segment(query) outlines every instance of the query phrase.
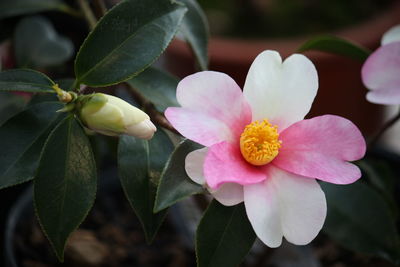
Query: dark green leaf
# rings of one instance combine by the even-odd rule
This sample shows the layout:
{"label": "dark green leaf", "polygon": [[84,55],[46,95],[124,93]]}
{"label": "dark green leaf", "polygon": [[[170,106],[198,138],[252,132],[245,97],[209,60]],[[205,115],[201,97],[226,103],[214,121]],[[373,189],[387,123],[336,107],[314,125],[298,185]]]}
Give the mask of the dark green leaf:
{"label": "dark green leaf", "polygon": [[54,93],[52,87],[55,83],[45,75],[39,72],[27,69],[15,69],[13,70],[9,70],[0,72],[0,91],[14,91],[35,92]]}
{"label": "dark green leaf", "polygon": [[73,54],[74,50],[72,42],[65,37],[58,35],[50,21],[44,17],[38,16],[34,16],[30,17],[26,17],[19,22],[15,30],[14,44],[17,63],[18,67],[44,67],[58,65],[70,59]]}
{"label": "dark green leaf", "polygon": [[345,56],[363,62],[367,59],[371,52],[367,49],[362,47],[347,40],[338,37],[327,35],[323,35],[314,38],[308,41],[301,46],[297,51],[302,52],[312,50],[316,50]]}
{"label": "dark green leaf", "polygon": [[126,0],[115,6],[100,20],[95,28],[90,34],[83,44],[77,56],[75,63],[75,72],[77,79],[77,86],[81,83],[93,86],[105,86],[118,83],[129,79],[141,72],[155,61],[166,48],[174,36],[187,9],[183,5],[167,0]]}
{"label": "dark green leaf", "polygon": [[56,80],[56,82],[59,86],[62,89],[66,91],[72,91],[74,89],[73,87],[75,80],[71,78],[66,78],[64,79]]}
{"label": "dark green leaf", "polygon": [[0,92],[0,125],[1,125],[10,118],[21,111],[24,107],[26,103],[26,99],[23,97],[15,94],[11,92]]}
{"label": "dark green leaf", "polygon": [[131,86],[139,91],[148,99],[153,103],[159,111],[164,112],[167,107],[175,106],[179,106],[176,99],[176,89],[178,82],[177,78],[167,73],[162,71],[155,68],[148,68],[137,76],[127,82],[131,85]]}
{"label": "dark green leaf", "polygon": [[398,235],[395,224],[395,220],[389,207],[381,196],[371,188],[359,181],[353,184],[344,186],[322,183],[321,185],[326,195],[328,206],[328,215],[323,229],[331,238],[339,243],[344,247],[354,251],[360,252],[382,257],[393,261],[398,262],[400,258],[400,251]]}
{"label": "dark green leaf", "polygon": [[55,112],[63,106],[61,103],[53,102],[48,102],[31,106],[31,107],[13,117],[0,127],[0,145],[1,149],[0,158],[0,188],[8,187],[14,185],[31,180],[35,173],[39,160],[40,153],[50,129],[57,119],[60,114]]}
{"label": "dark green leaf", "polygon": [[197,267],[231,267],[238,266],[249,251],[255,241],[256,236],[246,214],[244,204],[228,207],[221,204],[214,199],[209,206],[199,224],[196,235],[196,243]]}
{"label": "dark green leaf", "polygon": [[201,145],[189,140],[185,140],[175,149],[162,172],[160,182],[158,187],[156,200],[154,208],[155,212],[162,210],[187,197],[191,195],[203,192],[202,186],[193,182],[188,176],[185,170],[185,158],[189,152],[202,148]]}
{"label": "dark green leaf", "polygon": [[60,0],[1,0],[0,5],[0,19],[8,17],[16,16],[26,14],[30,14],[50,10],[62,10],[66,9],[66,5]]}
{"label": "dark green leaf", "polygon": [[208,67],[208,51],[207,53],[209,31],[207,19],[203,11],[199,5],[196,0],[179,0],[187,6],[188,11],[185,15],[180,29],[183,34],[189,43],[196,57],[200,67],[202,70],[206,70]]}
{"label": "dark green leaf", "polygon": [[70,234],[77,228],[87,215],[92,206],[95,199],[97,184],[97,178],[95,162],[88,139],[79,123],[71,116],[63,120],[50,135],[46,143],[41,156],[38,171],[34,181],[34,197],[36,210],[41,226],[53,247],[58,258],[62,261],[64,252],[65,243]]}
{"label": "dark green leaf", "polygon": [[363,172],[363,177],[369,181],[373,188],[377,190],[389,205],[394,217],[397,217],[398,212],[398,208],[396,202],[394,198],[395,186],[395,175],[389,165],[387,161],[383,160],[376,160],[365,158],[357,162],[357,164]]}
{"label": "dark green leaf", "polygon": [[28,104],[28,106],[32,106],[38,104],[38,103],[47,102],[55,102],[59,101],[59,100],[56,94],[39,93],[35,93],[31,98]]}
{"label": "dark green leaf", "polygon": [[123,189],[133,209],[140,220],[145,231],[146,240],[150,243],[153,239],[166,214],[166,210],[160,212],[156,214],[153,213],[154,204],[158,179],[165,164],[169,156],[173,149],[173,146],[167,135],[163,131],[158,130],[153,138],[149,141],[139,139],[129,136],[121,136],[118,149],[118,163],[119,175]]}

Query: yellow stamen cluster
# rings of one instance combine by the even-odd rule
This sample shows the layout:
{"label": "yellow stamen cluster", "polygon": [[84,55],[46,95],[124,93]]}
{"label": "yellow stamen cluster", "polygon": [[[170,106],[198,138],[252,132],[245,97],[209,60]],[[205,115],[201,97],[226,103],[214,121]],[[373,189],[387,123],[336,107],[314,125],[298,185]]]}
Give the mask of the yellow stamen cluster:
{"label": "yellow stamen cluster", "polygon": [[240,149],[243,156],[246,161],[254,165],[260,166],[266,164],[270,162],[278,155],[281,144],[276,126],[271,125],[265,118],[262,122],[255,121],[247,125],[241,135],[240,140]]}

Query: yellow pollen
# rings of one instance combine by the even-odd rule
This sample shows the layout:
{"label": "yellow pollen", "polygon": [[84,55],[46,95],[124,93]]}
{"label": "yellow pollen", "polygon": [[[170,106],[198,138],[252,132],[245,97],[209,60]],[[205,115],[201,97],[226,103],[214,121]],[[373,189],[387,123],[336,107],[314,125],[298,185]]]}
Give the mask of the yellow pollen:
{"label": "yellow pollen", "polygon": [[273,126],[265,118],[262,122],[255,121],[247,125],[241,135],[240,140],[240,149],[243,156],[246,161],[254,165],[260,166],[266,164],[270,162],[278,155],[280,146],[282,142],[278,139],[279,135],[277,130],[277,126]]}

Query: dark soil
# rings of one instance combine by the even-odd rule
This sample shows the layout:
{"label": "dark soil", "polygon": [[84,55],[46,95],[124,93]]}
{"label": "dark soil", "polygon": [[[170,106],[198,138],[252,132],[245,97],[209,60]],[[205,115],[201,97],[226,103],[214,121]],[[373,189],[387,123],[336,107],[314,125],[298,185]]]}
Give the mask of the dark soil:
{"label": "dark soil", "polygon": [[[16,255],[19,267],[48,267],[53,266],[78,267],[126,267],[188,267],[195,266],[195,255],[192,249],[185,245],[183,238],[168,218],[159,231],[154,241],[150,246],[146,244],[144,235],[140,224],[124,197],[122,190],[116,190],[99,197],[93,209],[81,227],[73,233],[66,247],[64,264],[58,262],[47,240],[41,230],[36,218],[31,214],[30,218],[25,220],[18,226],[15,239]],[[312,243],[312,253],[320,262],[322,267],[390,267],[394,265],[380,259],[350,252],[333,243],[325,234],[321,233]],[[262,251],[250,255],[251,261],[242,264],[241,267],[273,267],[280,266],[270,262],[276,250],[265,247]],[[291,263],[296,262],[296,255],[287,255],[292,258]],[[291,254],[290,250],[283,253]],[[300,267],[305,265],[292,265]]]}

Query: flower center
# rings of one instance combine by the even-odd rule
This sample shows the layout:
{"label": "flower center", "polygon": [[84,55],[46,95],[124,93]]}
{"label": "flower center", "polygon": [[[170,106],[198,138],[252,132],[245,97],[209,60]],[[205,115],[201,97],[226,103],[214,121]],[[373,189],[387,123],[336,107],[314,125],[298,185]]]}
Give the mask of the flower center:
{"label": "flower center", "polygon": [[255,121],[247,125],[241,135],[240,140],[240,149],[243,156],[246,161],[252,164],[257,166],[264,165],[270,162],[278,155],[280,147],[282,142],[278,139],[279,135],[277,130],[277,126],[273,126],[265,118],[262,122]]}

